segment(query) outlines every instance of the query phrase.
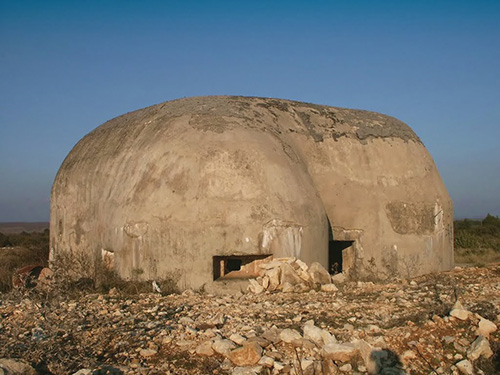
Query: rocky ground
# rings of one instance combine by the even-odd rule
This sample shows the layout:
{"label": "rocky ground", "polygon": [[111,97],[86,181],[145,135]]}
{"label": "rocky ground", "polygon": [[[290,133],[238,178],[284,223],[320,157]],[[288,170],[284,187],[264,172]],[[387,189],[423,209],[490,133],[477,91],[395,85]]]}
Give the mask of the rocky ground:
{"label": "rocky ground", "polygon": [[311,375],[320,374],[499,374],[500,368],[500,264],[481,268],[457,268],[452,271],[420,277],[412,280],[398,280],[382,283],[344,281],[340,277],[327,286],[300,292],[293,288],[270,291],[269,280],[262,279],[251,287],[251,292],[224,296],[188,291],[181,294],[162,295],[154,293],[126,296],[114,290],[107,294],[91,294],[65,295],[43,290],[19,291],[1,295],[0,306],[0,359],[0,373],[79,374],[232,374],[236,375],[275,374]]}

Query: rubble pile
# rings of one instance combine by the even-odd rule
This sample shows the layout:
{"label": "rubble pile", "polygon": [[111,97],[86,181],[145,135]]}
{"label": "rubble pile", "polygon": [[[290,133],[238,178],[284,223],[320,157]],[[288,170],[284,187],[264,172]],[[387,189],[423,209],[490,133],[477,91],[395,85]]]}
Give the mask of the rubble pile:
{"label": "rubble pile", "polygon": [[[351,281],[336,277],[337,283],[327,280],[316,281],[314,265],[304,269],[297,260],[280,261],[270,260],[262,269],[262,274],[250,284],[250,292],[221,296],[191,291],[164,296],[156,292],[127,297],[114,290],[107,294],[94,294],[46,299],[29,294],[1,296],[0,312],[0,374],[24,373],[29,374],[221,374],[235,375],[280,374],[302,375],[337,374],[497,374],[500,360],[500,264],[484,268],[457,268],[452,271],[408,280],[395,280],[383,283]],[[271,275],[279,268],[279,283],[271,283]],[[24,370],[17,372],[8,369],[16,365]],[[335,284],[330,290],[317,286]],[[297,276],[303,281],[293,283]],[[288,290],[287,282],[294,290]]]}
{"label": "rubble pile", "polygon": [[[320,263],[314,262],[309,266],[302,261],[294,257],[286,258],[274,258],[271,256],[263,260],[255,262],[257,265],[256,279],[249,279],[250,284],[248,290],[255,294],[259,294],[265,291],[282,291],[286,293],[290,293],[294,292],[298,293],[310,291],[312,289],[320,289],[324,291],[336,291],[337,287],[332,282],[332,277],[328,272]],[[252,264],[248,268],[256,268]],[[337,280],[343,280],[338,275]]]}

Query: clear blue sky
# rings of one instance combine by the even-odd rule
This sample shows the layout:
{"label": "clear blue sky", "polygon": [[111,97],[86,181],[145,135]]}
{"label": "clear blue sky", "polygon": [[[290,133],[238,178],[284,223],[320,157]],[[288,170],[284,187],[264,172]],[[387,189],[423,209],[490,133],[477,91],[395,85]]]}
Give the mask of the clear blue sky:
{"label": "clear blue sky", "polygon": [[49,1],[0,0],[0,221],[45,221],[49,219],[50,188],[62,160],[80,138],[105,121],[123,113],[164,101],[187,96],[231,94],[285,98],[343,107],[373,110],[394,116],[408,123],[422,139],[434,158],[454,202],[456,217],[481,217],[489,213],[500,216],[500,1],[355,1],[282,1],[278,0],[230,1]]}

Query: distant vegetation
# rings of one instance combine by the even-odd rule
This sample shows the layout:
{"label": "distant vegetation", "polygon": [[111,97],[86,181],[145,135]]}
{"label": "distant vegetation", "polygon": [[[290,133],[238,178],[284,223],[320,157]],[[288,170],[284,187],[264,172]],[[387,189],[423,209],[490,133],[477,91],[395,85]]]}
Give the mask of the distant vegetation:
{"label": "distant vegetation", "polygon": [[42,232],[28,232],[14,233],[4,234],[0,232],[0,247],[23,247],[29,249],[38,250],[36,249],[42,250],[46,249],[48,252],[49,242],[49,231],[50,230],[46,229]]}
{"label": "distant vegetation", "polygon": [[500,218],[489,214],[482,220],[474,220],[468,219],[458,220],[454,222],[454,229],[455,261],[458,263],[470,263],[479,264],[493,262],[500,262]]}

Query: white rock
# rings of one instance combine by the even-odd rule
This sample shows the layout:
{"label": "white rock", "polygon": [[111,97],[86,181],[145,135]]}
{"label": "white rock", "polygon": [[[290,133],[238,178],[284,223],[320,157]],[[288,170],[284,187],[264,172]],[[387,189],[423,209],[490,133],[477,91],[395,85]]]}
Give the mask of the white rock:
{"label": "white rock", "polygon": [[228,338],[232,341],[238,345],[242,345],[246,340],[246,338],[236,333],[234,333]]}
{"label": "white rock", "polygon": [[296,271],[298,275],[306,284],[310,284],[313,281],[309,273],[301,269],[299,269]]}
{"label": "white rock", "polygon": [[271,368],[273,367],[275,362],[273,358],[266,356],[264,356],[259,360],[258,365],[260,365],[264,367]]}
{"label": "white rock", "polygon": [[361,340],[354,340],[353,343],[358,350],[363,360],[364,364],[370,373],[375,373],[377,369],[376,363],[371,356],[371,355],[375,348],[370,344],[365,341],[360,339]]}
{"label": "white rock", "polygon": [[267,273],[266,271],[266,275],[269,279],[269,285],[267,289],[271,291],[272,291],[276,290],[279,286],[280,285],[280,281],[281,269],[279,267],[271,269]]}
{"label": "white rock", "polygon": [[476,331],[477,335],[481,335],[487,338],[489,337],[489,335],[497,330],[497,326],[491,321],[487,319],[483,318],[482,317],[479,323],[478,328]]}
{"label": "white rock", "polygon": [[294,269],[290,264],[284,263],[280,266],[281,271],[280,284],[283,285],[286,283],[288,283],[292,285],[295,285],[303,283],[303,281],[298,275]]}
{"label": "white rock", "polygon": [[270,279],[268,275],[264,275],[262,279],[262,286],[266,291],[269,287],[270,283]]}
{"label": "white rock", "polygon": [[274,367],[277,371],[281,371],[285,366],[282,362],[276,361],[274,363]]}
{"label": "white rock", "polygon": [[88,375],[92,374],[93,371],[89,369],[81,369],[79,370],[72,375]]}
{"label": "white rock", "polygon": [[336,283],[337,284],[344,284],[342,283],[346,282],[347,278],[344,273],[340,273],[333,275],[331,278],[332,282]]}
{"label": "white rock", "polygon": [[194,322],[194,320],[192,318],[188,317],[182,317],[179,319],[179,323],[185,325],[193,324]]}
{"label": "white rock", "polygon": [[345,364],[341,366],[340,365],[339,370],[342,372],[348,372],[352,371],[352,365],[350,364]]}
{"label": "white rock", "polygon": [[157,351],[153,349],[141,349],[139,353],[141,356],[146,358],[154,356],[157,354]]}
{"label": "white rock", "polygon": [[455,365],[462,374],[467,375],[473,375],[474,371],[473,372],[473,367],[472,363],[468,360],[463,360],[459,362],[455,364]]}
{"label": "white rock", "polygon": [[291,343],[295,340],[299,340],[302,338],[301,334],[297,331],[293,329],[285,329],[281,331],[280,336],[281,340],[286,343]]}
{"label": "white rock", "polygon": [[338,288],[334,285],[336,284],[331,283],[329,284],[325,284],[321,285],[321,291],[326,292],[333,292],[338,291]]}
{"label": "white rock", "polygon": [[214,355],[215,352],[214,351],[212,348],[212,341],[206,341],[196,347],[196,352],[198,355],[205,356],[209,356],[207,357]]}
{"label": "white rock", "polygon": [[334,335],[333,335],[329,332],[326,330],[322,329],[322,330],[321,334],[323,339],[324,345],[327,345],[331,343],[337,343],[337,341]]}
{"label": "white rock", "polygon": [[284,282],[282,286],[282,291],[285,293],[291,293],[295,292],[294,286],[290,283],[288,282]]}
{"label": "white rock", "polygon": [[308,271],[308,267],[309,268],[306,263],[299,259],[298,258],[295,262],[295,264],[297,264],[300,268],[300,269],[304,271]]}
{"label": "white rock", "polygon": [[483,336],[478,336],[476,340],[472,344],[467,352],[467,356],[470,360],[474,361],[478,359],[478,358],[482,356],[486,358],[490,358],[493,354],[493,353],[490,347],[489,341]]}
{"label": "white rock", "polygon": [[450,311],[450,316],[452,316],[460,320],[466,320],[471,316],[471,312],[467,310],[461,309],[454,309]]}
{"label": "white rock", "polygon": [[225,356],[228,356],[231,350],[235,348],[236,346],[232,341],[225,339],[215,339],[212,345],[212,348],[215,352]]}
{"label": "white rock", "polygon": [[325,284],[329,284],[331,281],[331,277],[327,270],[319,263],[317,262],[313,262],[310,266],[308,271],[314,283]]}
{"label": "white rock", "polygon": [[304,338],[305,338],[313,342],[318,346],[320,347],[324,345],[325,344],[323,340],[322,329],[316,326],[315,326],[313,321],[307,321],[303,328]]}
{"label": "white rock", "polygon": [[450,312],[450,316],[452,316],[460,320],[467,320],[472,314],[472,313],[464,308],[460,301],[457,300]]}
{"label": "white rock", "polygon": [[248,290],[253,293],[255,294],[259,294],[263,292],[265,290],[263,286],[258,283],[255,279],[249,279],[250,286],[249,284],[248,289]]}
{"label": "white rock", "polygon": [[260,373],[261,369],[260,367],[235,367],[232,372],[232,375],[255,375]]}
{"label": "white rock", "polygon": [[301,362],[301,368],[303,371],[314,364],[314,361],[309,359],[303,359]]}

